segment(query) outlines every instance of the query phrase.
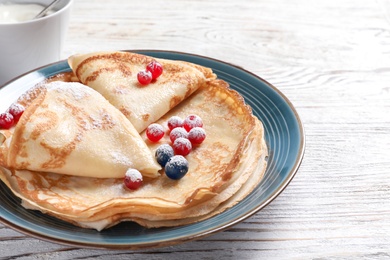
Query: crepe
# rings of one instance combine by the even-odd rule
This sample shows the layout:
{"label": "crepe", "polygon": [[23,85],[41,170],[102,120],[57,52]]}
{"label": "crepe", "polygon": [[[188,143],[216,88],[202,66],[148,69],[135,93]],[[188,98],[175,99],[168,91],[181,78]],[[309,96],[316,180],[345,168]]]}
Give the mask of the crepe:
{"label": "crepe", "polygon": [[[103,95],[106,99],[123,113],[140,133],[150,124],[154,122],[209,81],[216,78],[211,69],[187,62],[153,58],[148,56],[127,52],[97,52],[95,53],[83,54],[71,56],[67,61],[75,74],[82,83],[94,89]],[[145,69],[146,65],[155,59],[163,66],[163,74],[150,84],[146,86],[141,86],[137,80],[137,72]]]}
{"label": "crepe", "polygon": [[[22,205],[29,209],[35,209],[82,227],[102,230],[123,221],[134,221],[147,227],[171,226],[188,224],[208,218],[233,206],[249,194],[260,182],[266,167],[267,148],[264,141],[264,132],[261,122],[253,116],[250,109],[239,94],[229,88],[226,82],[219,80],[212,80],[207,83],[156,122],[164,125],[172,115],[183,117],[189,114],[197,114],[202,118],[207,136],[205,141],[197,147],[186,157],[190,165],[189,172],[179,181],[171,180],[163,173],[159,178],[145,179],[142,187],[135,191],[129,191],[124,187],[122,179],[108,178],[95,178],[72,176],[55,173],[47,173],[1,168],[0,178],[12,190],[14,194],[22,199]],[[146,141],[145,133],[140,133],[145,142],[153,153],[161,143],[170,143],[167,136],[157,144]]]}
{"label": "crepe", "polygon": [[[150,228],[185,225],[201,221],[212,217],[234,206],[249,195],[259,184],[263,177],[264,172],[267,166],[266,159],[268,155],[267,148],[264,140],[263,139],[260,147],[258,142],[250,145],[245,151],[250,153],[257,154],[257,156],[253,156],[246,158],[247,160],[240,162],[241,167],[245,167],[245,163],[252,166],[237,171],[237,178],[239,175],[239,182],[237,179],[231,180],[231,184],[219,194],[207,201],[190,209],[193,212],[198,210],[197,216],[183,214],[184,217],[177,219],[157,220],[153,220],[138,218],[130,218],[129,220],[136,222],[141,225]],[[258,131],[262,131],[261,123],[256,127]],[[205,209],[210,208],[210,205],[217,206],[210,211]],[[257,160],[257,165],[256,163],[252,160]],[[260,157],[256,157],[260,154]],[[124,221],[122,218],[120,221]]]}
{"label": "crepe", "polygon": [[161,168],[141,137],[129,121],[114,107],[97,92],[79,83],[52,82],[32,89],[20,98],[18,102],[26,107],[25,111],[16,126],[9,130],[0,130],[8,139],[0,145],[0,165],[11,169],[50,172],[61,174],[103,178],[116,178],[123,177],[128,168],[136,168],[146,177],[157,177]]}

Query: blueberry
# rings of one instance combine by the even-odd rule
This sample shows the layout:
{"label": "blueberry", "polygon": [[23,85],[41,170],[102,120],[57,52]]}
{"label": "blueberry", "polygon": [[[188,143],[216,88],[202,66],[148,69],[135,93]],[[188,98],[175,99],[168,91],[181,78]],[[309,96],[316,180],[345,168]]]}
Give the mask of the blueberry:
{"label": "blueberry", "polygon": [[157,149],[155,155],[158,163],[163,167],[165,167],[166,164],[171,157],[174,156],[174,151],[172,147],[168,144],[161,144]]}
{"label": "blueberry", "polygon": [[185,175],[188,171],[188,161],[181,155],[176,155],[172,157],[171,157],[165,166],[165,173],[169,178],[174,180],[178,180],[185,176]]}

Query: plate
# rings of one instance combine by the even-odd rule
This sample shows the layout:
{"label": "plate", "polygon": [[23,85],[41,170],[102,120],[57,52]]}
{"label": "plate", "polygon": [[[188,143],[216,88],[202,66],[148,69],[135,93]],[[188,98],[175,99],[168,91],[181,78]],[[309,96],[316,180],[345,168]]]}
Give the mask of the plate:
{"label": "plate", "polygon": [[[1,181],[0,186],[0,222],[22,233],[41,239],[53,242],[80,247],[122,249],[136,249],[168,246],[200,238],[226,229],[244,220],[263,208],[280,194],[293,178],[297,171],[303,158],[305,143],[305,137],[302,123],[295,109],[289,100],[275,87],[252,73],[233,65],[210,58],[186,53],[163,51],[144,51],[133,51],[159,58],[187,61],[212,68],[219,78],[228,82],[232,88],[238,91],[252,108],[254,113],[264,124],[266,141],[269,150],[268,165],[263,179],[253,192],[238,204],[218,215],[198,223],[177,227],[147,229],[131,222],[125,222],[100,232],[88,229],[83,229],[36,211],[27,210],[20,206],[20,201]],[[0,111],[5,111],[9,105],[28,89],[46,78],[61,73],[71,71],[66,61],[61,61],[40,68],[25,74],[10,82],[0,89]]]}

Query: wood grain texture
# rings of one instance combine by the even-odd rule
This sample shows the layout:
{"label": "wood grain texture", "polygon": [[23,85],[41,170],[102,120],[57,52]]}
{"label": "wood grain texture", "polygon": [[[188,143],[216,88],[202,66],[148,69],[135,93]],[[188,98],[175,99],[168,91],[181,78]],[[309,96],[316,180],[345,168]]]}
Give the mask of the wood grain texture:
{"label": "wood grain texture", "polygon": [[50,243],[23,235],[0,224],[0,259],[129,259],[232,259],[390,259],[390,30],[390,1],[336,0],[319,1],[301,0],[240,0],[209,0],[131,1],[109,0],[101,1],[75,0],[68,36],[63,52],[63,59],[74,53],[97,50],[152,49],[183,51],[216,58],[242,67],[260,76],[280,89],[295,106],[304,124],[307,141],[305,157],[298,173],[286,190],[272,203],[252,217],[228,230],[200,240],[165,248],[132,252],[82,249]]}

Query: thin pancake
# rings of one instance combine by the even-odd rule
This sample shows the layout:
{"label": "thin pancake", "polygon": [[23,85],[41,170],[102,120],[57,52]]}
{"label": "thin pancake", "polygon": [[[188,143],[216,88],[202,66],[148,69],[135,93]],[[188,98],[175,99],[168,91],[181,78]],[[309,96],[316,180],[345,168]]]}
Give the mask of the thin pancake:
{"label": "thin pancake", "polygon": [[54,82],[32,89],[20,98],[19,102],[26,106],[25,111],[16,126],[10,130],[0,130],[7,136],[7,140],[0,145],[0,165],[8,168],[48,172],[54,172],[62,174],[104,178],[114,178],[123,177],[128,168],[135,168],[142,172],[144,176],[153,177],[159,176],[158,172],[161,168],[140,136],[128,120],[114,107],[97,92],[79,83]]}
{"label": "thin pancake", "polygon": [[[82,83],[91,87],[100,93],[126,116],[134,126],[138,132],[142,132],[148,125],[154,122],[209,81],[216,78],[211,69],[187,62],[161,59],[157,59],[148,56],[127,52],[98,52],[71,56],[68,60],[69,65]],[[150,84],[146,86],[140,85],[137,79],[137,73],[142,70],[145,70],[147,64],[156,59],[163,66],[163,71],[162,75]]]}

